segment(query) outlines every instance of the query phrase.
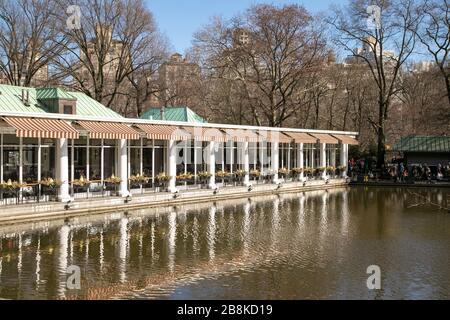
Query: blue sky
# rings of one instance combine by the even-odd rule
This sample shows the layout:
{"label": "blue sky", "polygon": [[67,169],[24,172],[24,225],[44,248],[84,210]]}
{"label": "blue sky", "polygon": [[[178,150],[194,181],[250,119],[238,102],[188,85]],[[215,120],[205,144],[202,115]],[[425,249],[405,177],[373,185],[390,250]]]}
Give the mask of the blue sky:
{"label": "blue sky", "polygon": [[309,11],[314,12],[323,11],[329,8],[330,4],[335,3],[339,3],[342,1],[330,0],[305,0],[301,1],[289,0],[266,1],[262,0],[146,0],[147,5],[154,15],[160,29],[169,39],[175,51],[183,54],[191,44],[192,35],[200,28],[208,22],[210,17],[216,15],[222,15],[225,19],[243,11],[253,4],[262,3],[270,3],[279,4],[296,3],[304,5]]}

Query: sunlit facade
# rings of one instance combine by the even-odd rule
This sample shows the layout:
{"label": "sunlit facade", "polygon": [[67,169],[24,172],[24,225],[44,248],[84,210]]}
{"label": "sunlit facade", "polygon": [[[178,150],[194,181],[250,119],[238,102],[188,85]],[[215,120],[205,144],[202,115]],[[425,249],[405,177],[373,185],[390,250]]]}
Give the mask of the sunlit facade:
{"label": "sunlit facade", "polygon": [[157,192],[176,192],[193,188],[219,188],[260,183],[278,183],[345,177],[349,144],[356,144],[357,133],[286,128],[276,128],[234,125],[124,118],[84,95],[53,88],[39,89],[0,86],[0,164],[1,204],[55,200],[65,202],[80,198],[112,196],[129,197],[136,193]]}

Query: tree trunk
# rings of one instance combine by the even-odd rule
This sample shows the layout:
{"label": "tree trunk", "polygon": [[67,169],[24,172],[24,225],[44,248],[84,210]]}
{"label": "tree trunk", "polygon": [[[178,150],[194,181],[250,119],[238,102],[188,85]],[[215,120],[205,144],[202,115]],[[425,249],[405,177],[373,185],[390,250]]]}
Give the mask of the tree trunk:
{"label": "tree trunk", "polygon": [[377,140],[377,168],[380,169],[384,166],[385,162],[385,156],[386,152],[385,147],[385,133],[384,129],[385,125],[385,117],[384,110],[386,110],[385,105],[385,103],[381,102],[379,102],[379,117],[378,121]]}
{"label": "tree trunk", "polygon": [[449,103],[450,106],[450,79],[449,77],[445,77],[445,81],[447,92],[447,96]]}

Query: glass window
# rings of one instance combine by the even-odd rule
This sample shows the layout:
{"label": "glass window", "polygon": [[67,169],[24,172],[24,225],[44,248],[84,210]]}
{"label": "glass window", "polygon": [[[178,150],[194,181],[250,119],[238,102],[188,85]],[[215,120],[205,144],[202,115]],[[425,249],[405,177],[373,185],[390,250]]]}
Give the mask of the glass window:
{"label": "glass window", "polygon": [[96,181],[101,180],[101,148],[97,147],[90,147],[89,154],[89,179],[92,181]]}
{"label": "glass window", "polygon": [[83,146],[87,146],[87,137],[83,136],[80,136],[79,139],[74,140],[74,144],[76,145]]}
{"label": "glass window", "polygon": [[[161,172],[165,171],[164,150],[163,148],[155,148],[155,175],[159,174]],[[151,155],[149,159],[150,161],[150,168],[151,166]]]}
{"label": "glass window", "polygon": [[20,162],[19,153],[19,148],[18,146],[12,147],[8,146],[4,146],[3,149],[3,158],[4,162],[3,167],[4,177],[4,181],[8,181],[9,178],[13,181],[19,181],[19,160]]}
{"label": "glass window", "polygon": [[38,168],[38,149],[33,147],[23,147],[23,166],[22,164],[23,170],[23,182],[26,183],[32,183],[37,182]]}
{"label": "glass window", "polygon": [[42,179],[49,178],[56,178],[56,165],[55,163],[56,159],[55,154],[56,154],[56,150],[54,146],[43,146],[41,149],[41,177]]}
{"label": "glass window", "polygon": [[116,152],[116,148],[114,147],[107,147],[109,148],[104,148],[104,178],[106,178],[111,177],[114,173],[115,175],[117,174],[116,169],[116,155],[115,157]]}
{"label": "glass window", "polygon": [[16,145],[18,146],[20,142],[19,138],[14,135],[4,134],[3,139],[3,144],[6,145]]}
{"label": "glass window", "polygon": [[64,105],[63,108],[63,113],[66,114],[73,114],[73,107],[70,105]]}
{"label": "glass window", "polygon": [[38,139],[36,138],[23,138],[22,141],[23,145],[26,146],[37,146],[38,144]]}
{"label": "glass window", "polygon": [[131,147],[130,150],[130,161],[129,159],[130,165],[130,174],[132,175],[136,175],[140,174],[140,169],[141,171],[140,164],[140,156],[141,152],[140,148],[135,147]]}
{"label": "glass window", "polygon": [[[144,176],[151,177],[152,175],[152,148],[144,148],[143,151],[143,170]],[[156,162],[156,156],[155,158],[155,164]]]}
{"label": "glass window", "polygon": [[89,145],[92,146],[101,146],[101,140],[99,139],[90,139],[89,141]]}
{"label": "glass window", "polygon": [[[82,175],[84,179],[87,177],[86,171],[87,157],[87,149],[84,147],[74,147],[74,178],[76,179],[80,179]],[[69,148],[69,159],[71,159],[71,148]]]}

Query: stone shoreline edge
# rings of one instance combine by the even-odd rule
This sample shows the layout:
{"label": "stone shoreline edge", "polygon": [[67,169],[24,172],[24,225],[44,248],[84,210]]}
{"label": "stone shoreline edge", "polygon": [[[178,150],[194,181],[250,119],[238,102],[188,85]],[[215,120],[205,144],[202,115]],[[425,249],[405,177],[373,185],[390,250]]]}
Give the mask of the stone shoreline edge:
{"label": "stone shoreline edge", "polygon": [[0,214],[0,226],[18,224],[28,222],[40,222],[59,219],[69,219],[91,215],[97,215],[122,211],[127,211],[148,208],[152,208],[164,206],[171,206],[209,202],[224,200],[247,198],[251,198],[256,196],[273,195],[284,193],[293,193],[332,189],[346,187],[350,185],[345,182],[336,182],[336,183],[290,187],[284,187],[278,190],[266,190],[247,192],[239,192],[223,194],[199,196],[198,197],[162,200],[149,203],[131,203],[118,205],[104,206],[93,208],[87,208],[55,211],[49,212],[43,212],[28,214],[12,214],[10,215]]}

